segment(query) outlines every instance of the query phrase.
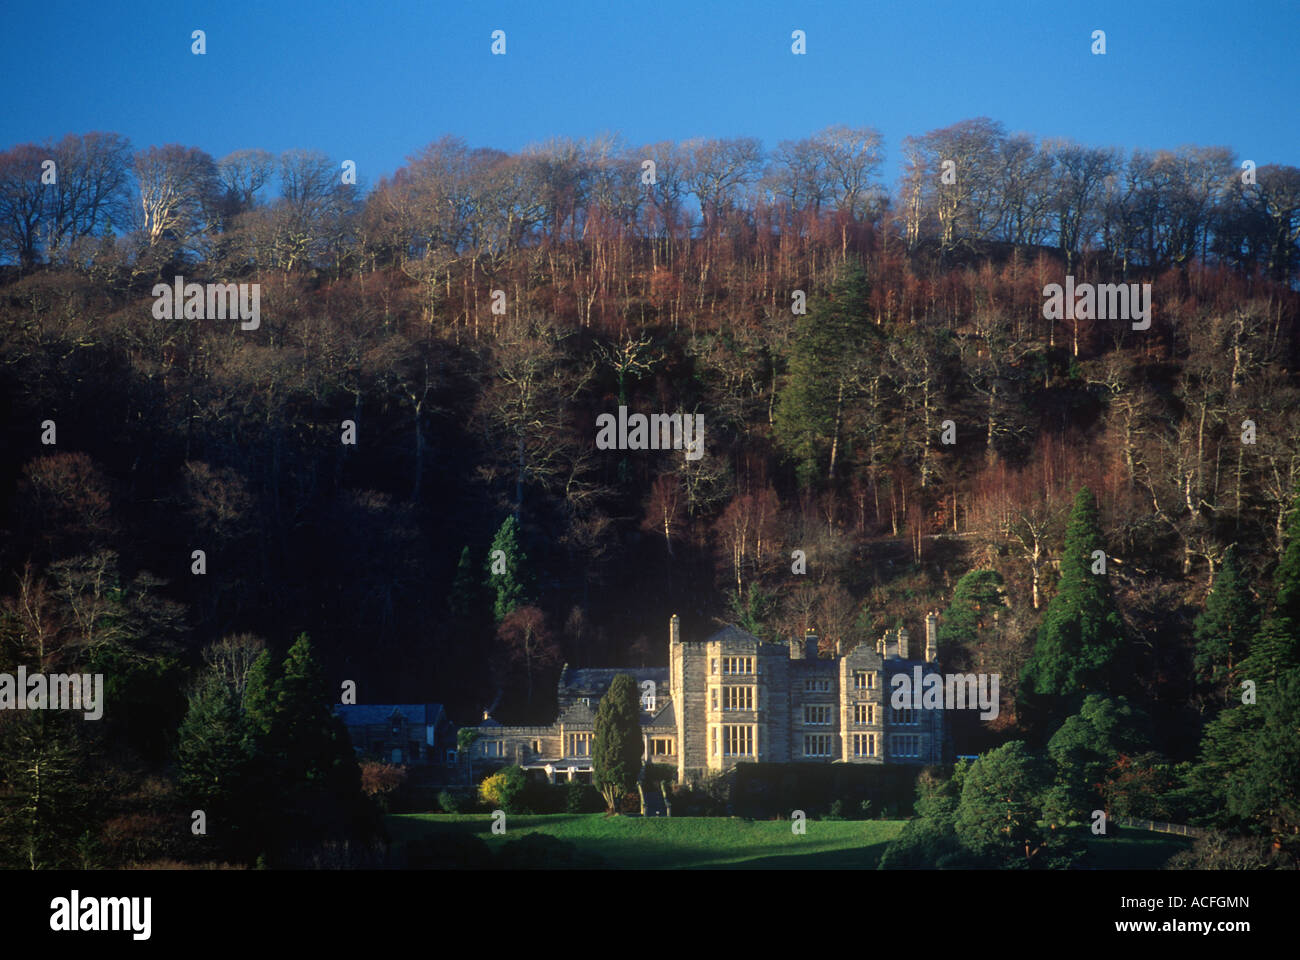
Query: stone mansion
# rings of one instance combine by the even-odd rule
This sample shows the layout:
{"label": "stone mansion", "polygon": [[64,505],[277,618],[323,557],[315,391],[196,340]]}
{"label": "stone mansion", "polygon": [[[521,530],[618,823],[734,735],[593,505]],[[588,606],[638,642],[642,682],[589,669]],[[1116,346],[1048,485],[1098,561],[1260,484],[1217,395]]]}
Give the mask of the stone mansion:
{"label": "stone mansion", "polygon": [[678,615],[670,617],[668,669],[570,669],[566,664],[558,685],[559,718],[548,726],[504,726],[484,714],[473,749],[475,760],[513,762],[528,770],[544,772],[548,779],[590,779],[595,708],[617,673],[631,674],[641,691],[641,722],[645,761],[675,767],[679,784],[704,775],[728,771],[740,762],[862,763],[934,764],[945,760],[946,734],[942,710],[890,708],[890,677],[915,669],[937,670],[937,614],[925,616],[925,650],[911,650],[906,628],[888,632],[873,646],[864,642],[845,654],[819,657],[819,639],[811,632],[786,644],[764,642],[733,625],[701,641],[682,641]]}

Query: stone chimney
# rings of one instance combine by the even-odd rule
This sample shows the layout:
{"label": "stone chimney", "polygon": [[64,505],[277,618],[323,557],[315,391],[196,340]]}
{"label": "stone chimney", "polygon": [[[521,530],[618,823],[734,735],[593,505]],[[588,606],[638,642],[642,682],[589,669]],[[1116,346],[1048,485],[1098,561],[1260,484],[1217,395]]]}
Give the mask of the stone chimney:
{"label": "stone chimney", "polygon": [[681,644],[680,631],[680,619],[677,614],[673,614],[670,619],[670,645]]}
{"label": "stone chimney", "polygon": [[793,636],[789,641],[789,652],[791,660],[803,660],[805,653],[805,646],[803,640]]}
{"label": "stone chimney", "polygon": [[927,663],[937,662],[937,633],[938,615],[936,611],[932,611],[927,614],[925,619],[926,627],[926,636],[925,659]]}
{"label": "stone chimney", "polygon": [[904,660],[909,659],[909,634],[905,627],[898,628],[898,657]]}
{"label": "stone chimney", "polygon": [[806,653],[805,658],[811,660],[816,660],[819,656],[819,639],[814,629],[810,628],[806,630],[804,640]]}
{"label": "stone chimney", "polygon": [[879,638],[876,643],[876,652],[883,657],[888,657],[887,632]]}

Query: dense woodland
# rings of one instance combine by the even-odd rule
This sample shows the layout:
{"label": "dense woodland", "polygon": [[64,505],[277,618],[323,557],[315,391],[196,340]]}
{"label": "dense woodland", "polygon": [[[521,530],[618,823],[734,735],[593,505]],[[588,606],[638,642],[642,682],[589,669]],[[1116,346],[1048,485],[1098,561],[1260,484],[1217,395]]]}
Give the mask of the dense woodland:
{"label": "dense woodland", "polygon": [[[1198,761],[1205,728],[1232,698],[1242,652],[1196,624],[1224,571],[1267,619],[1276,606],[1300,464],[1296,321],[1300,300],[1300,168],[1246,163],[1225,146],[1124,152],[1018,134],[984,117],[903,140],[900,182],[881,182],[885,145],[874,129],[835,127],[766,152],[751,138],[631,146],[614,137],[554,141],[511,154],[442,137],[368,188],[346,181],[348,164],[311,151],[240,151],[220,159],[178,144],[136,149],[116,134],[75,135],[0,152],[0,431],[2,668],[105,669],[111,689],[104,722],[63,731],[67,781],[102,782],[118,801],[53,829],[49,809],[5,822],[29,841],[12,865],[126,857],[142,798],[183,788],[184,723],[214,675],[242,698],[255,664],[285,663],[284,697],[334,696],[343,680],[356,681],[359,702],[442,701],[455,719],[551,720],[559,666],[663,666],[672,612],[693,640],[730,621],[775,641],[816,629],[828,650],[871,641],[899,623],[920,637],[926,610],[944,613],[943,665],[1002,675],[999,719],[958,724],[956,750],[972,754],[1017,737],[1045,743],[1061,713],[1033,700],[1053,687],[1035,650],[1071,572],[1063,559],[1072,505],[1088,545],[1105,549],[1109,635],[1127,659],[1125,696],[1151,720],[1146,747],[1166,765]],[[214,319],[155,320],[153,288],[181,274],[187,282],[260,283],[260,328]],[[623,405],[633,412],[703,414],[704,453],[596,449],[596,418]],[[1152,322],[1046,319],[1043,288],[1071,274],[1078,283],[1151,283]],[[13,731],[3,739],[9,810],[35,779]],[[1284,834],[1300,821],[1291,813],[1236,817]],[[1292,640],[1268,661],[1283,672],[1296,659]],[[1075,499],[1085,486],[1095,497],[1095,522]],[[264,708],[262,734],[290,737]],[[1118,694],[1092,677],[1070,688]],[[494,549],[507,556],[506,574],[491,573]],[[1027,664],[1038,688],[1019,690]]]}

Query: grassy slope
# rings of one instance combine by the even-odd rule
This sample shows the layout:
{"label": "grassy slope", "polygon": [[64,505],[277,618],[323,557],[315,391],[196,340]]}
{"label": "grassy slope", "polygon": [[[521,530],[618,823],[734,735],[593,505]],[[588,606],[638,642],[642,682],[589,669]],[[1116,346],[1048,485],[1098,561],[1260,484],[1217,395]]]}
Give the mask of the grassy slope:
{"label": "grassy slope", "polygon": [[[508,838],[539,831],[570,842],[617,868],[825,868],[874,869],[887,843],[901,830],[903,821],[808,821],[806,835],[794,836],[787,821],[750,821],[722,818],[607,818],[603,814],[518,816],[507,819]],[[1127,830],[1122,838],[1089,842],[1088,866],[1099,868],[1156,868],[1187,843],[1183,839]],[[393,840],[399,842],[426,830],[455,831],[476,834],[494,847],[507,839],[491,835],[489,816],[412,814],[389,817],[388,824]]]}

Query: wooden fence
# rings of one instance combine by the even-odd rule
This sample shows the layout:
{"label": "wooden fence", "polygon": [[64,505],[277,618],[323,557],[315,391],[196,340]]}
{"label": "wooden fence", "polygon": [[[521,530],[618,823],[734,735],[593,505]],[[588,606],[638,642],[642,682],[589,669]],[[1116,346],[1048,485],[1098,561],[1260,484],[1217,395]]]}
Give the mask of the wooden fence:
{"label": "wooden fence", "polygon": [[1179,835],[1197,838],[1205,835],[1206,831],[1201,828],[1180,824],[1142,819],[1124,818],[1114,818],[1112,822],[1121,826]]}

